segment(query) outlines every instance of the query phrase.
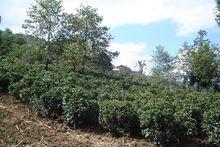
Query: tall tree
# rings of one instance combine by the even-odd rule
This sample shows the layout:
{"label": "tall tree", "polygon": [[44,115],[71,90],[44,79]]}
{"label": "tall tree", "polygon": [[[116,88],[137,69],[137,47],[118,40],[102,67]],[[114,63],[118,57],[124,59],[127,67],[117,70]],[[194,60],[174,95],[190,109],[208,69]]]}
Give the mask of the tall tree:
{"label": "tall tree", "polygon": [[165,48],[161,46],[157,46],[153,56],[153,60],[156,66],[154,67],[152,71],[153,71],[153,74],[157,76],[161,76],[165,78],[166,79],[170,79],[170,73],[169,73],[173,67],[173,63],[174,57],[171,56],[168,52],[163,49]]}
{"label": "tall tree", "polygon": [[118,53],[113,53],[108,51],[107,48],[109,46],[111,39],[112,41],[112,37],[109,33],[109,28],[101,25],[103,19],[99,14],[98,16],[97,10],[89,6],[81,6],[77,11],[76,15],[79,20],[80,24],[81,22],[81,27],[78,31],[82,39],[83,40],[87,42],[91,51],[91,58],[90,62],[91,62],[96,65],[97,65],[103,69],[109,70],[113,67],[111,63],[112,58],[113,58],[118,55],[116,54]]}
{"label": "tall tree", "polygon": [[191,84],[197,83],[197,87],[199,91],[200,87],[207,88],[208,88],[211,86],[214,76],[216,76],[218,67],[217,56],[216,50],[218,50],[218,48],[207,39],[206,40],[207,34],[207,32],[203,30],[201,30],[198,32],[198,36],[195,38],[192,50],[191,49],[189,56],[190,62],[190,71],[191,69],[190,80]]}
{"label": "tall tree", "polygon": [[62,4],[61,0],[35,0],[35,2],[36,4],[31,6],[31,7],[27,13],[29,19],[25,20],[25,24],[23,24],[23,28],[25,29],[27,34],[32,35],[36,37],[44,39],[48,41],[49,42],[53,41],[56,37],[57,33],[59,30],[61,26],[62,10]]}
{"label": "tall tree", "polygon": [[87,45],[82,49],[82,53],[85,53],[85,58],[83,65],[85,65],[87,60],[87,65],[89,62],[89,65],[94,67],[95,66],[99,67],[102,69],[107,70],[111,70],[113,66],[112,65],[111,63],[112,59],[118,55],[118,53],[114,53],[107,50],[108,45],[109,46],[110,42],[112,39],[111,35],[109,33],[109,28],[101,25],[103,19],[102,17],[98,15],[97,10],[89,6],[81,6],[77,11],[76,15],[72,14],[66,15],[66,18],[65,25],[62,31],[65,32],[66,36],[65,40],[69,40],[70,41],[75,40],[72,38],[79,37],[80,37],[81,42],[85,42],[83,43]]}
{"label": "tall tree", "polygon": [[220,0],[216,0],[216,5],[217,3],[216,10],[216,21],[220,27]]}
{"label": "tall tree", "polygon": [[35,0],[36,4],[31,6],[31,7],[27,13],[29,19],[25,20],[25,24],[23,24],[23,27],[26,31],[26,33],[40,39],[46,40],[46,42],[44,48],[40,48],[45,51],[46,56],[45,58],[46,70],[49,63],[49,56],[52,52],[53,53],[51,45],[53,41],[57,38],[57,35],[61,27],[62,13],[62,1],[60,0]]}
{"label": "tall tree", "polygon": [[189,55],[191,50],[192,50],[192,46],[191,45],[190,46],[188,42],[184,42],[182,46],[177,55],[177,57],[174,62],[174,71],[172,71],[176,74],[176,78],[180,80],[184,80],[183,81],[186,85],[190,77],[190,72],[191,72],[189,64],[190,64],[189,61],[189,57],[190,59]]}
{"label": "tall tree", "polygon": [[175,61],[175,66],[174,71],[178,73],[181,80],[183,80],[184,84],[191,85],[191,86],[197,84],[197,88],[200,89],[200,87],[207,88],[208,88],[212,85],[214,80],[218,82],[217,74],[218,76],[219,56],[219,49],[216,45],[211,43],[208,38],[206,40],[207,32],[203,30],[198,31],[198,35],[194,40],[194,41],[193,45],[189,45],[188,43],[184,43],[177,56],[177,58]]}
{"label": "tall tree", "polygon": [[213,50],[211,46],[209,44],[205,44],[197,49],[196,51],[191,51],[190,56],[190,67],[194,76],[196,77],[196,81],[198,85],[198,89],[201,87],[199,86],[206,88],[210,87],[212,80],[216,74],[217,72],[217,68],[218,68],[216,60],[216,55]]}
{"label": "tall tree", "polygon": [[198,33],[198,35],[194,40],[193,49],[195,50],[207,44],[210,44],[210,42],[207,38],[206,40],[207,34],[208,33],[204,30],[200,30]]}

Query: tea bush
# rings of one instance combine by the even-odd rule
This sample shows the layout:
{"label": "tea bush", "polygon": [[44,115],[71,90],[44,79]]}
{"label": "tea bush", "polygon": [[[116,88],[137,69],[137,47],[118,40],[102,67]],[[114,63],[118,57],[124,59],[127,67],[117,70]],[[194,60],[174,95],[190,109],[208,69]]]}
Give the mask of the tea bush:
{"label": "tea bush", "polygon": [[40,113],[41,115],[46,116],[52,118],[57,118],[61,116],[63,112],[62,105],[62,89],[59,87],[54,87],[44,93],[39,97],[36,96],[36,95],[31,98],[30,102],[33,107],[33,109]]}
{"label": "tea bush", "polygon": [[101,101],[100,108],[99,121],[100,125],[107,129],[111,132],[114,134],[112,135],[118,136],[127,133],[132,133],[136,131],[134,130],[138,131],[139,127],[139,123],[138,119],[137,114],[132,105],[131,102],[127,101],[110,100],[106,100],[102,102]]}
{"label": "tea bush", "polygon": [[69,125],[73,125],[75,128],[77,125],[88,124],[86,125],[91,124],[93,125],[98,123],[99,108],[98,105],[97,101],[91,99],[90,100],[88,94],[87,96],[84,90],[80,88],[71,88],[66,91],[64,91],[63,100],[63,106],[64,116]]}
{"label": "tea bush", "polygon": [[203,116],[204,117],[203,120],[203,127],[205,130],[207,134],[207,137],[209,141],[214,143],[216,144],[220,144],[220,100],[218,97],[218,101],[217,99],[213,104],[212,103],[210,109],[205,112]]}
{"label": "tea bush", "polygon": [[220,109],[219,102],[220,94],[215,92],[208,91],[204,92],[197,92],[191,89],[182,89],[178,87],[169,87],[152,84],[152,81],[142,79],[141,81],[132,77],[122,77],[109,74],[101,74],[94,71],[82,73],[81,72],[63,71],[58,68],[52,67],[47,71],[40,65],[14,65],[6,64],[0,64],[0,86],[8,89],[10,94],[15,96],[24,103],[28,104],[41,115],[52,119],[61,118],[65,120],[70,126],[77,127],[84,125],[99,125],[108,130],[115,136],[125,135],[129,133],[132,135],[136,134],[141,135],[147,139],[152,141],[157,144],[175,143],[180,144],[181,142],[198,139],[207,139],[210,143],[219,144],[219,119]]}
{"label": "tea bush", "polygon": [[156,99],[152,99],[141,108],[142,110],[139,117],[140,119],[140,124],[142,131],[143,136],[148,139],[156,143],[164,143],[173,140],[175,136],[174,135],[175,120],[173,115],[174,111],[174,106],[169,102],[163,99],[160,100]]}

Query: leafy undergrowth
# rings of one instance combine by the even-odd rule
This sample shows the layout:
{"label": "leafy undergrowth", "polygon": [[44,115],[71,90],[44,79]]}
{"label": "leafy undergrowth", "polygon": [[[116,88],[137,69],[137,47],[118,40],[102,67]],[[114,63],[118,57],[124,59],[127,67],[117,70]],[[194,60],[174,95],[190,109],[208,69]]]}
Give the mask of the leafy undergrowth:
{"label": "leafy undergrowth", "polygon": [[95,133],[88,129],[84,130],[73,130],[69,128],[66,124],[40,117],[26,106],[12,100],[12,97],[5,95],[0,95],[0,146],[61,146],[78,146],[76,147],[85,146],[98,146],[102,147],[113,146],[148,146],[154,146],[149,143],[143,140],[126,137],[120,138],[116,138],[112,137],[109,133],[101,132],[97,132]]}

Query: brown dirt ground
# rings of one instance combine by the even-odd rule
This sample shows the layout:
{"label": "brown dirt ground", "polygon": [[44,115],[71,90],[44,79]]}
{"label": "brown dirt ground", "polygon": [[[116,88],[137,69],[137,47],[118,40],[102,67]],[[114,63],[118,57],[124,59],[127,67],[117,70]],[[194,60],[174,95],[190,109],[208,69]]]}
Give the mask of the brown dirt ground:
{"label": "brown dirt ground", "polygon": [[154,146],[141,139],[136,139],[128,137],[116,138],[112,137],[109,133],[101,132],[102,133],[92,131],[87,129],[82,130],[82,129],[73,130],[68,127],[65,123],[60,123],[57,121],[53,121],[46,118],[43,118],[39,116],[28,107],[17,102],[10,96],[1,94],[0,97],[0,146],[32,146],[36,147],[40,146],[47,146],[56,147],[54,146],[62,147],[60,146],[69,147],[67,146],[74,147],[129,147],[129,146],[133,147],[137,146],[138,147],[149,147]]}

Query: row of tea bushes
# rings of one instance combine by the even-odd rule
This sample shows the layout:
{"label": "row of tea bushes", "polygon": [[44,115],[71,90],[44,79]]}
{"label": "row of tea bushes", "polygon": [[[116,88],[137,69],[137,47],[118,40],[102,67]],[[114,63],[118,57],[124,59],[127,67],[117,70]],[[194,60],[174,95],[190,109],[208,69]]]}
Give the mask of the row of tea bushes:
{"label": "row of tea bushes", "polygon": [[98,125],[113,133],[116,136],[129,134],[134,135],[141,135],[145,138],[157,144],[178,143],[188,140],[198,139],[207,139],[210,143],[219,144],[220,140],[220,94],[211,92],[200,92],[192,91],[176,88],[160,88],[152,87],[149,83],[141,81],[134,81],[133,78],[112,76],[93,72],[90,73],[70,72],[56,70],[45,71],[40,65],[14,66],[16,65],[0,65],[0,76],[1,86],[8,89],[11,94],[27,104],[31,105],[33,109],[43,116],[51,118],[63,118],[70,126],[79,127],[82,125]]}

